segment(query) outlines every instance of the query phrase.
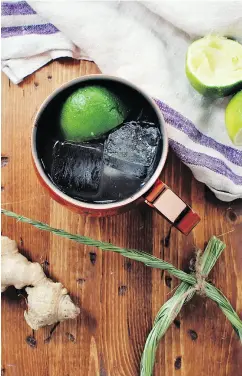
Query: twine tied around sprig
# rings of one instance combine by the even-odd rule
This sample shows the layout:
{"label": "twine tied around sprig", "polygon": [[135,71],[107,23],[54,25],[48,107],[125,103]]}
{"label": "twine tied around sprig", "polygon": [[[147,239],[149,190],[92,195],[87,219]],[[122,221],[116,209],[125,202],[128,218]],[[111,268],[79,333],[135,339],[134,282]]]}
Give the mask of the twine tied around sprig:
{"label": "twine tied around sprig", "polygon": [[202,267],[201,256],[202,252],[200,249],[196,251],[195,270],[195,275],[197,283],[196,284],[194,287],[195,291],[201,295],[204,296],[206,295],[205,288],[205,284],[207,276],[202,271]]}
{"label": "twine tied around sprig", "polygon": [[[192,276],[193,274],[196,279],[196,282],[193,287],[193,288],[190,289],[190,294],[194,292],[204,297],[206,296],[206,280],[208,276],[208,275],[203,273],[202,266],[202,252],[199,248],[195,253],[195,261],[194,266],[190,268],[192,272]],[[185,293],[183,297],[184,298],[186,298],[186,294],[189,295],[188,293]]]}
{"label": "twine tied around sprig", "polygon": [[110,243],[98,241],[85,236],[73,234],[63,230],[54,228],[42,222],[30,219],[7,210],[1,209],[2,214],[31,225],[39,229],[89,246],[96,247],[104,251],[110,251],[118,253],[127,258],[141,262],[147,266],[161,270],[165,270],[182,281],[171,298],[161,307],[155,319],[153,327],[147,338],[144,349],[141,361],[141,365],[140,376],[152,376],[155,359],[156,351],[159,341],[172,323],[174,319],[180,311],[183,305],[191,299],[195,293],[206,296],[216,302],[219,307],[231,323],[233,328],[242,342],[242,322],[228,300],[219,289],[207,282],[206,278],[225,248],[225,244],[214,236],[210,239],[204,252],[198,251],[196,255],[195,269],[192,274],[188,274],[171,264],[148,253],[133,249],[120,248]]}
{"label": "twine tied around sprig", "polygon": [[195,251],[195,263],[193,257],[190,261],[190,265],[189,269],[190,269],[192,273],[191,274],[195,277],[196,281],[196,283],[179,297],[176,304],[173,308],[171,315],[172,321],[176,318],[177,314],[177,309],[179,306],[180,302],[184,302],[185,303],[190,300],[192,296],[196,293],[201,296],[204,297],[206,296],[206,280],[208,276],[208,274],[204,274],[202,264],[202,251],[199,249]]}

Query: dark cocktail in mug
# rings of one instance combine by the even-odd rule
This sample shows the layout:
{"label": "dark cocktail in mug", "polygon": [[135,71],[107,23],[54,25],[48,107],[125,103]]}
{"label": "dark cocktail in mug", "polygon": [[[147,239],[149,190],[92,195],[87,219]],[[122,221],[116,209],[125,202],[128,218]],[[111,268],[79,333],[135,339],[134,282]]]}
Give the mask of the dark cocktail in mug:
{"label": "dark cocktail in mug", "polygon": [[188,234],[199,221],[198,215],[166,186],[158,178],[166,160],[168,145],[167,135],[163,118],[155,102],[139,89],[125,80],[102,75],[91,75],[69,82],[56,91],[45,101],[36,117],[33,131],[32,144],[32,150],[36,171],[42,182],[54,199],[74,210],[83,213],[101,216],[113,214],[126,210],[133,204],[144,200],[163,215],[183,233]]}

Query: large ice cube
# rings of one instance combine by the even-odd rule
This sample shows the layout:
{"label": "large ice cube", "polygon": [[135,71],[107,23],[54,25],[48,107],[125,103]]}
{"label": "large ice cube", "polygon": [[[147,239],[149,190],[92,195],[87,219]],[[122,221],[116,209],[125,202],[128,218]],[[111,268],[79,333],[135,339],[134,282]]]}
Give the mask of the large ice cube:
{"label": "large ice cube", "polygon": [[147,174],[155,159],[159,146],[160,138],[160,133],[157,127],[152,123],[143,121],[139,122],[131,121],[126,123],[118,129],[111,133],[105,143],[104,150],[104,162],[109,166],[124,172],[127,174],[131,174],[140,178],[144,178]]}
{"label": "large ice cube", "polygon": [[101,179],[100,188],[97,196],[94,201],[116,201],[125,199],[131,196],[139,190],[145,183],[140,179],[133,175],[125,173],[104,164],[103,174]]}
{"label": "large ice cube", "polygon": [[52,161],[51,176],[55,184],[68,194],[75,196],[83,196],[83,194],[88,193],[94,194],[98,191],[103,167],[103,145],[98,143],[81,143],[63,142],[57,141],[54,146],[53,150]]}

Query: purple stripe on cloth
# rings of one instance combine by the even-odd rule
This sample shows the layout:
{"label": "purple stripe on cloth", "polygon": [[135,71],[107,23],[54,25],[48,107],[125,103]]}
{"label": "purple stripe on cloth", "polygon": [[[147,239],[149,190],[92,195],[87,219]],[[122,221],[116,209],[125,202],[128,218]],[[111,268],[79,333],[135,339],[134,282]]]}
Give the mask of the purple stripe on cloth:
{"label": "purple stripe on cloth", "polygon": [[162,112],[164,116],[165,121],[175,128],[183,132],[193,141],[200,144],[213,149],[219,152],[227,158],[231,162],[239,166],[242,166],[242,151],[237,150],[231,147],[227,146],[215,141],[214,139],[203,134],[198,130],[192,122],[164,103],[159,100],[155,100],[157,104]]}
{"label": "purple stripe on cloth", "polygon": [[33,25],[22,26],[10,27],[4,27],[1,29],[2,33],[2,38],[6,38],[16,36],[21,36],[31,34],[36,34],[40,35],[41,34],[45,35],[57,33],[59,31],[54,25],[47,23],[49,24]]}
{"label": "purple stripe on cloth", "polygon": [[224,162],[217,158],[209,156],[203,153],[193,151],[187,148],[183,145],[173,140],[169,139],[169,144],[173,150],[184,163],[208,168],[208,169],[226,177],[231,180],[234,184],[238,185],[242,185],[242,176],[236,175]]}
{"label": "purple stripe on cloth", "polygon": [[2,16],[15,15],[27,15],[36,14],[36,13],[29,5],[26,1],[19,1],[19,2],[12,3],[14,2],[2,2],[1,5],[1,12]]}

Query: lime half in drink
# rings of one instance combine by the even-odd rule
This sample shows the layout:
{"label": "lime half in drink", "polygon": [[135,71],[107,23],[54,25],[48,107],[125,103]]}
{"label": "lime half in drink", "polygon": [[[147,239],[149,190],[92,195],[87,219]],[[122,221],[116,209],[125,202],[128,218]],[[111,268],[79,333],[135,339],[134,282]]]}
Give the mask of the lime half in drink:
{"label": "lime half in drink", "polygon": [[61,112],[60,124],[62,132],[66,140],[73,141],[86,141],[95,139],[121,124],[126,118],[129,112],[127,105],[124,102],[118,95],[104,87],[95,85],[79,88],[69,96],[63,105]]}

